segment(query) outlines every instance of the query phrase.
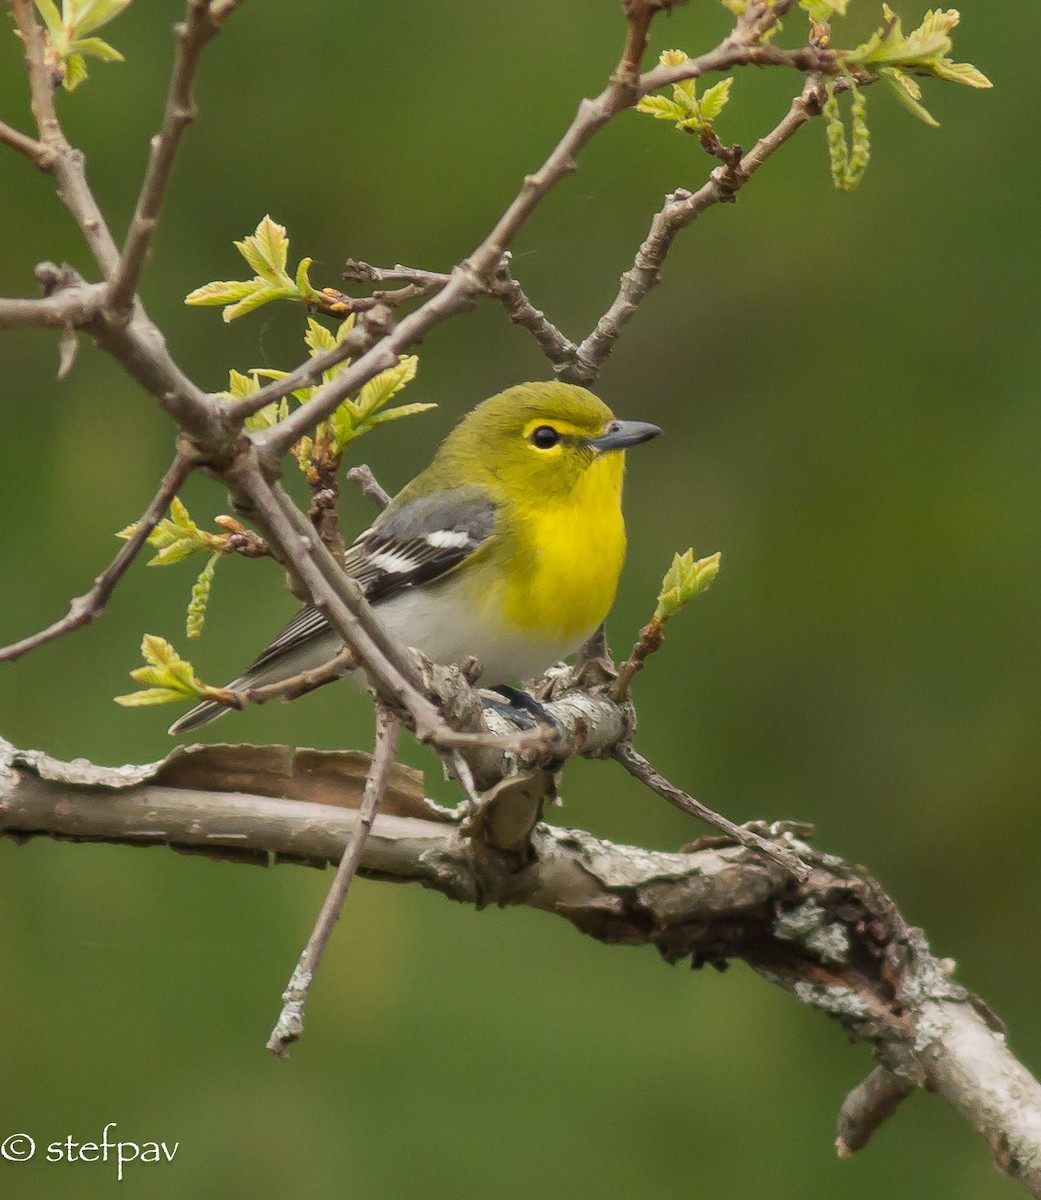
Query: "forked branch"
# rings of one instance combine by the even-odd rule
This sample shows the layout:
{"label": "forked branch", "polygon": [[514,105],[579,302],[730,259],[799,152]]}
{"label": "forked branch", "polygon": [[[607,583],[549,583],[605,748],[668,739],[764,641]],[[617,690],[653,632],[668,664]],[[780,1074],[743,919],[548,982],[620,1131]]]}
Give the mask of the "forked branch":
{"label": "forked branch", "polygon": [[[525,905],[561,916],[586,935],[617,944],[654,945],[668,962],[717,963],[741,958],[766,980],[840,1023],[854,1039],[867,1041],[887,1072],[870,1098],[862,1086],[844,1106],[840,1136],[849,1137],[850,1120],[877,1127],[897,1093],[924,1088],[941,1094],[986,1139],[997,1166],[1041,1198],[1041,1086],[1015,1057],[985,1006],[952,979],[952,963],[933,957],[920,931],[910,927],[882,888],[864,872],[776,830],[777,838],[813,868],[807,880],[796,884],[781,867],[740,846],[713,844],[678,854],[614,845],[581,831],[535,824],[528,854],[519,859],[479,839],[488,827],[427,804],[418,785],[399,775],[394,779],[392,812],[376,816],[360,850],[359,871],[377,878],[415,881],[461,903],[488,905]],[[266,862],[272,854],[291,862],[339,863],[364,824],[358,807],[377,794],[388,749],[359,773],[358,756],[308,753],[298,768],[286,748],[206,747],[198,761],[181,750],[164,763],[111,769],[58,761],[0,742],[0,832],[18,841],[37,836],[139,845],[167,845],[217,857]],[[251,767],[264,793],[248,792]]]}

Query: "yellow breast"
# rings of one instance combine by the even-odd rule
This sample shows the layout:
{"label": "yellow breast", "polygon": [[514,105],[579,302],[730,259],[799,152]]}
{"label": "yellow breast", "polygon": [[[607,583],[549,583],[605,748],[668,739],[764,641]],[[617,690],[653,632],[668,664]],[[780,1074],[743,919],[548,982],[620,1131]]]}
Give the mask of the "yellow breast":
{"label": "yellow breast", "polygon": [[566,497],[535,498],[515,525],[511,560],[503,574],[505,586],[500,600],[509,622],[546,638],[580,636],[594,629],[606,616],[613,602],[624,558],[626,541],[621,508],[621,496],[624,461],[622,453],[606,454],[594,461]]}

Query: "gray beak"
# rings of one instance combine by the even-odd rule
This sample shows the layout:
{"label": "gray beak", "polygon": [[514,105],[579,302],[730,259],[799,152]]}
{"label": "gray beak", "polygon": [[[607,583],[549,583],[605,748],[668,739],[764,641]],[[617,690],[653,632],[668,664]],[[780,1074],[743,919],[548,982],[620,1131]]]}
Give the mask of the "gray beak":
{"label": "gray beak", "polygon": [[600,437],[590,440],[587,445],[601,452],[624,449],[647,441],[659,435],[663,431],[655,425],[646,422],[613,420]]}

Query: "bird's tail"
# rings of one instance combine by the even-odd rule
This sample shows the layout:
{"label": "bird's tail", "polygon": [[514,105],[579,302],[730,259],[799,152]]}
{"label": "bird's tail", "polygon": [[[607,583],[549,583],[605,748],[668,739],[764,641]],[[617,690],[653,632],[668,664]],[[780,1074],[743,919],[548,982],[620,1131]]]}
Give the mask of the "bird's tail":
{"label": "bird's tail", "polygon": [[[218,704],[213,701],[203,701],[175,721],[169,728],[168,733],[172,736],[178,736],[207,724],[221,717],[229,710],[228,706]],[[234,684],[228,686],[233,688]]]}
{"label": "bird's tail", "polygon": [[[343,644],[318,611],[305,605],[276,639],[243,674],[225,686],[231,691],[278,683],[298,674],[323,666],[339,652]],[[204,700],[186,713],[170,726],[169,733],[175,737],[207,724],[228,712],[228,707],[211,700]]]}

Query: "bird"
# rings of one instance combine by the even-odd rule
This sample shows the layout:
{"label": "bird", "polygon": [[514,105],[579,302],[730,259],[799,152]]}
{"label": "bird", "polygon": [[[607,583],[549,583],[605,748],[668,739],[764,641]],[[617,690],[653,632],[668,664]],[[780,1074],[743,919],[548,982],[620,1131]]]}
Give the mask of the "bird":
{"label": "bird", "polygon": [[[613,603],[625,554],[626,537],[621,505],[626,450],[661,434],[658,425],[616,418],[608,405],[587,389],[557,381],[517,384],[474,406],[444,439],[429,466],[407,484],[346,551],[343,563],[393,638],[442,664],[459,664],[471,656],[480,662],[479,683],[524,706],[525,695],[509,685],[534,678],[579,648],[602,623]],[[325,665],[342,649],[342,639],[316,608],[305,605],[247,670],[226,686],[232,690],[272,684]],[[168,731],[175,737],[211,722],[229,707],[205,700],[178,719]]]}

